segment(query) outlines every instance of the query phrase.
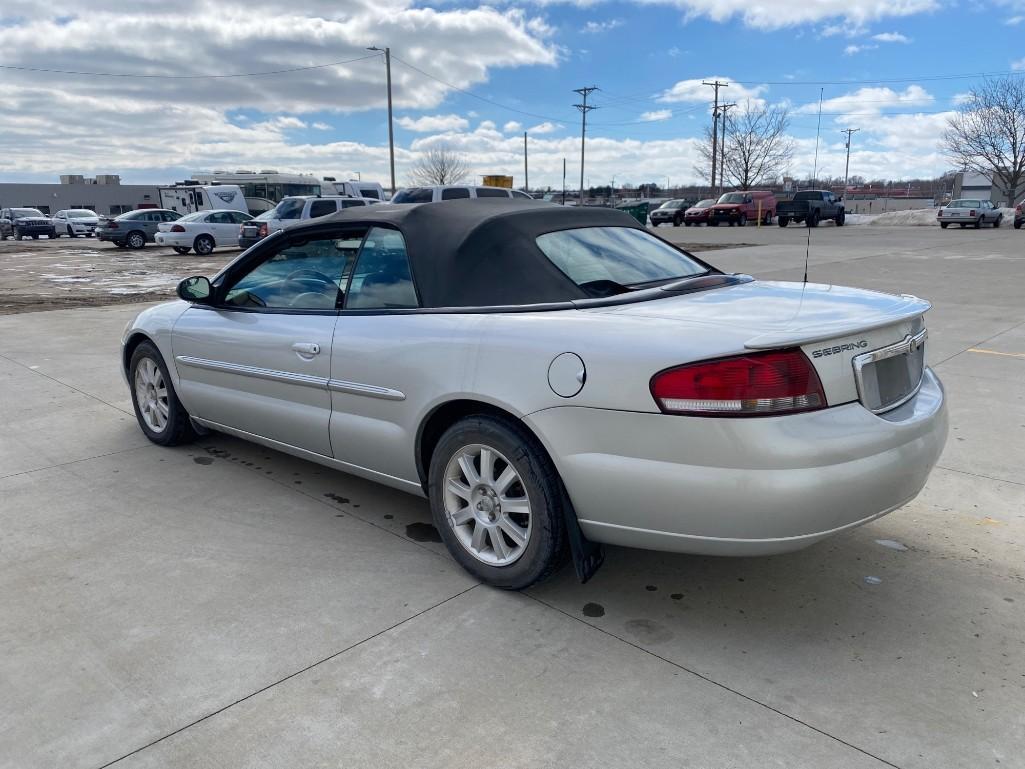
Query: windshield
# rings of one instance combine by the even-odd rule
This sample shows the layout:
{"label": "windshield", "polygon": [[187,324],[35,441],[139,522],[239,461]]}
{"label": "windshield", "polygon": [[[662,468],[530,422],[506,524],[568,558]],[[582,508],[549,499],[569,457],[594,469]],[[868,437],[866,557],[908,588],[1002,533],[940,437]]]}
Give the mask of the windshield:
{"label": "windshield", "polygon": [[977,208],[981,207],[981,201],[977,199],[958,199],[950,202],[947,207],[958,208]]}
{"label": "windshield", "polygon": [[683,206],[685,202],[684,200],[671,200],[664,203],[660,208],[665,209],[677,209]]}
{"label": "windshield", "polygon": [[794,201],[811,200],[822,200],[822,193],[819,191],[807,191],[803,192],[797,192],[793,198]]}
{"label": "windshield", "polygon": [[701,209],[709,208],[715,204],[715,199],[704,199],[695,204],[694,208]]}
{"label": "windshield", "polygon": [[273,212],[275,214],[273,218],[285,220],[296,219],[300,219],[306,200],[299,198],[286,199],[280,202]]}
{"label": "windshield", "polygon": [[603,296],[646,285],[706,273],[705,267],[669,245],[643,230],[627,227],[591,227],[552,232],[537,237],[536,242],[541,251],[568,277],[581,288],[596,296]]}
{"label": "windshield", "polygon": [[735,192],[725,194],[720,197],[718,203],[731,203],[738,204],[744,202],[745,193],[739,193]]}
{"label": "windshield", "polygon": [[12,210],[12,218],[27,217],[42,217],[44,216],[40,210],[31,208],[17,208]]}
{"label": "windshield", "polygon": [[94,211],[82,209],[78,210],[70,210],[65,213],[68,218],[94,218],[98,215]]}
{"label": "windshield", "polygon": [[412,188],[399,191],[392,199],[391,203],[418,203],[431,202],[433,198],[433,190],[430,188]]}
{"label": "windshield", "polygon": [[190,222],[194,221],[203,220],[209,212],[205,211],[201,211],[199,212],[194,212],[181,217],[181,218],[176,221],[183,222]]}

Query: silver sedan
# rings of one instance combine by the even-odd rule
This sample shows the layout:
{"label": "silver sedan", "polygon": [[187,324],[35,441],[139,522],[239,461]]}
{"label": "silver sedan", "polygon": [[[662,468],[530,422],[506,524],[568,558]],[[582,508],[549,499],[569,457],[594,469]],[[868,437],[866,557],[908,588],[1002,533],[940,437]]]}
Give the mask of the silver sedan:
{"label": "silver sedan", "polygon": [[1000,226],[1002,219],[1002,214],[990,201],[975,199],[955,199],[937,211],[937,220],[942,228],[946,228],[951,224],[958,224],[962,229],[970,225],[977,229],[983,224],[990,224],[995,228]]}
{"label": "silver sedan", "polygon": [[504,588],[523,588],[551,574],[569,553],[582,580],[603,562],[602,543],[689,553],[752,556],[796,550],[895,510],[920,492],[945,443],[947,422],[943,388],[924,362],[925,300],[827,285],[769,282],[722,272],[653,235],[623,212],[473,199],[442,204],[377,206],[348,211],[274,233],[210,279],[198,275],[179,284],[180,300],[144,310],[124,332],[122,361],[140,426],[149,439],[164,446],[183,443],[208,430],[224,432],[428,498],[436,526],[456,561],[481,580]]}

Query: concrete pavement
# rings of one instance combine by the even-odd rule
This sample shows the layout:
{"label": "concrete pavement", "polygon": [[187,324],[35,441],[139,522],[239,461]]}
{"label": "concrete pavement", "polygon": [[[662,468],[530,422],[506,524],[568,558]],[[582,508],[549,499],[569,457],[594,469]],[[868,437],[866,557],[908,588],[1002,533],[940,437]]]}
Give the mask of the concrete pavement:
{"label": "concrete pavement", "polygon": [[[222,435],[174,451],[151,446],[137,429],[117,366],[119,332],[137,307],[94,308],[0,317],[0,767],[411,766],[973,767],[1025,765],[1025,355],[1025,236],[1012,230],[942,231],[937,228],[823,227],[813,232],[810,279],[911,293],[932,299],[928,355],[949,390],[952,426],[948,448],[922,496],[900,511],[797,554],[763,559],[713,559],[614,548],[596,579],[581,587],[568,571],[522,595],[476,586],[433,540],[426,502]],[[660,234],[680,241],[756,243],[759,247],[703,253],[714,264],[769,279],[800,279],[806,234],[802,228],[660,229]]]}

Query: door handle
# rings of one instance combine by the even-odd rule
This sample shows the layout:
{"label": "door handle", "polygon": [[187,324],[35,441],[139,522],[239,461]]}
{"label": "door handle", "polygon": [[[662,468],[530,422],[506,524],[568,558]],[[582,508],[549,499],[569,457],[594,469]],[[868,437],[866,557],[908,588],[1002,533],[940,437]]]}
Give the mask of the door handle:
{"label": "door handle", "polygon": [[300,342],[292,345],[292,350],[302,355],[310,355],[310,356],[319,354],[321,350],[320,345],[315,343],[306,343]]}

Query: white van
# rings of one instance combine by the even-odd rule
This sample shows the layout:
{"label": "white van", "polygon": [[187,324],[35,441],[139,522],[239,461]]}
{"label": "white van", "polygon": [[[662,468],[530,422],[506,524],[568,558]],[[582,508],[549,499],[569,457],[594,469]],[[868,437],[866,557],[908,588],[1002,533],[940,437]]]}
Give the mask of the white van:
{"label": "white van", "polygon": [[249,209],[240,186],[229,184],[202,185],[184,183],[158,188],[159,196],[159,207],[185,214],[206,210],[231,210],[248,213]]}
{"label": "white van", "polygon": [[443,185],[439,186],[410,187],[398,190],[392,198],[391,202],[395,204],[404,203],[421,203],[460,199],[489,197],[523,199],[533,200],[532,196],[521,191],[499,187],[464,185]]}
{"label": "white van", "polygon": [[333,185],[336,194],[350,197],[375,199],[382,202],[387,199],[383,188],[380,183],[367,181],[351,180],[342,182],[325,179],[323,186]]}
{"label": "white van", "polygon": [[290,196],[281,200],[274,209],[268,211],[241,225],[240,230],[239,244],[242,249],[246,249],[265,237],[289,225],[302,221],[329,215],[348,208],[376,204],[380,202],[374,199],[337,196]]}

